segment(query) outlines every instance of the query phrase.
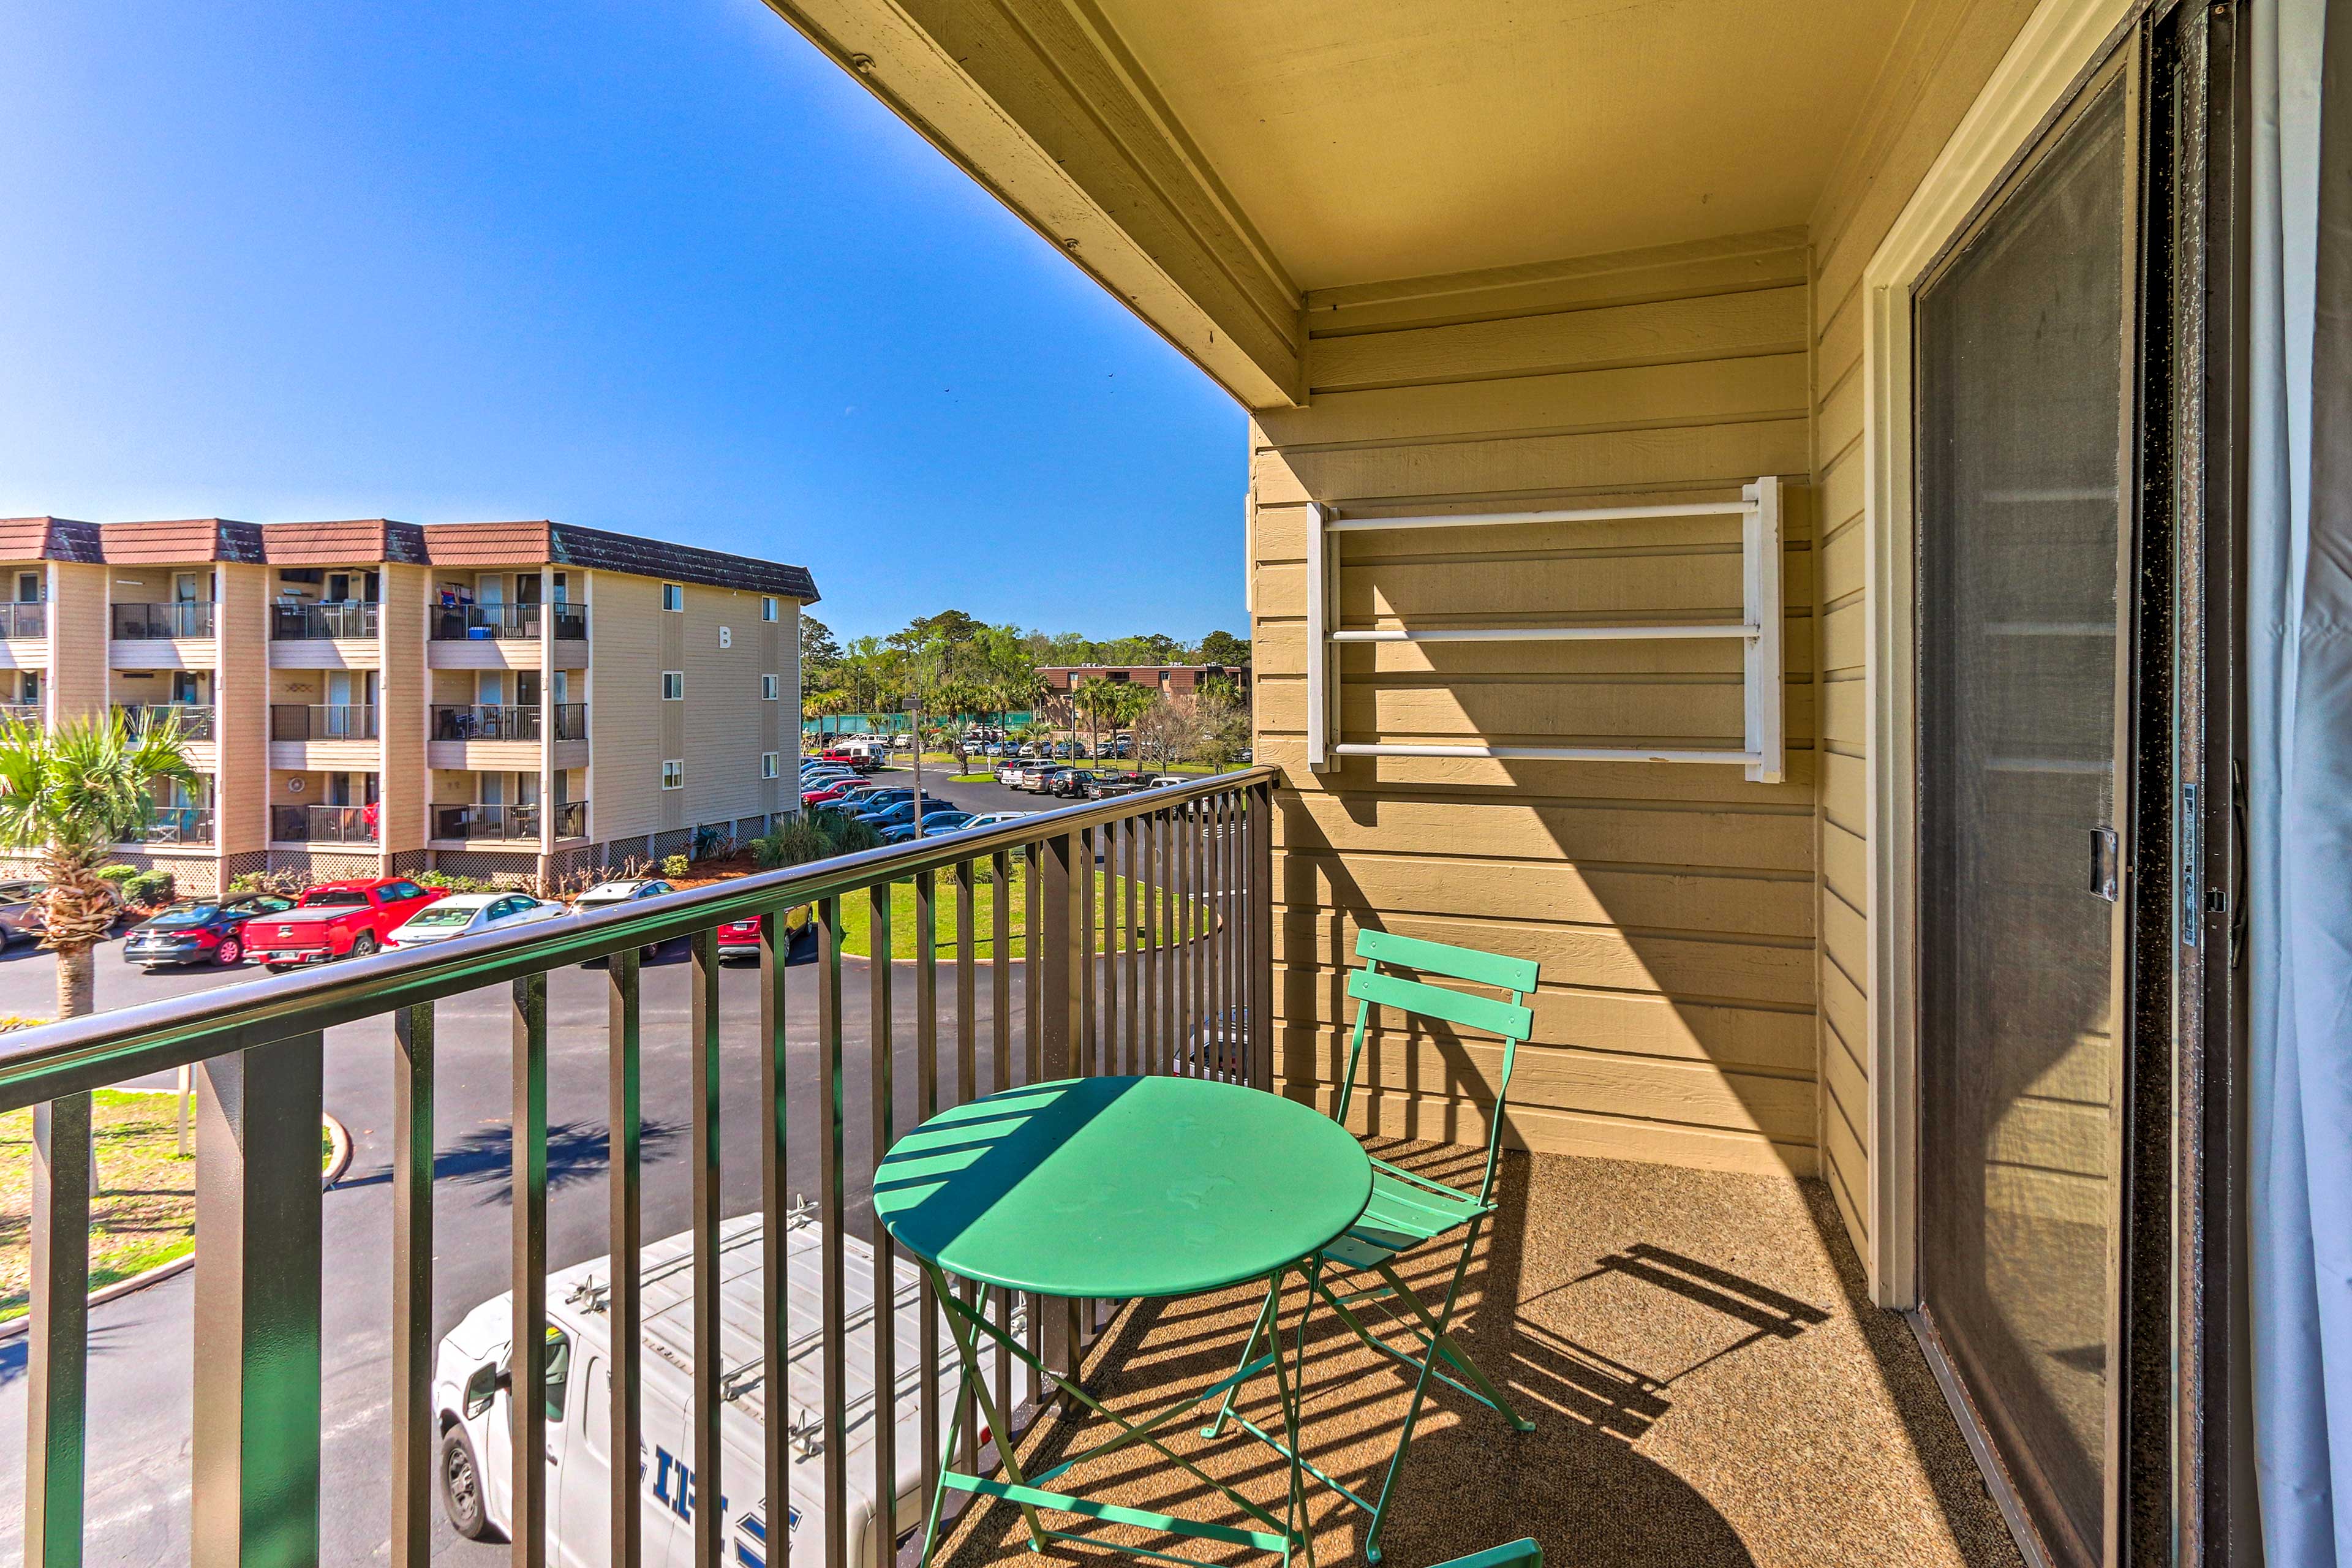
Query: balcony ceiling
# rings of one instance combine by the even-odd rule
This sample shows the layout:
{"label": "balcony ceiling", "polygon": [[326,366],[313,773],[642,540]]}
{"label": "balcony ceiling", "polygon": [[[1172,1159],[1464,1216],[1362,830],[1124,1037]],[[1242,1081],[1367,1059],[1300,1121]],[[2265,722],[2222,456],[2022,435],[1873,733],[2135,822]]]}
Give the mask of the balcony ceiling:
{"label": "balcony ceiling", "polygon": [[1309,289],[1560,258],[1804,223],[1888,50],[1910,0],[1095,0],[1108,25],[1296,286]]}
{"label": "balcony ceiling", "polygon": [[775,10],[1251,408],[1287,407],[1305,395],[1307,292],[1536,264],[1805,225],[1870,106],[1903,90],[1895,70],[1933,69],[1933,17],[1968,0],[767,0]]}

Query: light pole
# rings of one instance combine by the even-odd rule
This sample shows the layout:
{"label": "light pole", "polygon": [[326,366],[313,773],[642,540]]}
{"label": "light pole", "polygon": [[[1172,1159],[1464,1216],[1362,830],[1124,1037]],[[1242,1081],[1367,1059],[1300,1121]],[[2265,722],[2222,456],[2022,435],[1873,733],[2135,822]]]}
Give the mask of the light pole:
{"label": "light pole", "polygon": [[913,740],[912,752],[914,773],[914,837],[919,840],[924,835],[923,814],[923,795],[921,773],[922,739],[920,730],[920,700],[913,695],[902,700],[902,709],[908,713]]}

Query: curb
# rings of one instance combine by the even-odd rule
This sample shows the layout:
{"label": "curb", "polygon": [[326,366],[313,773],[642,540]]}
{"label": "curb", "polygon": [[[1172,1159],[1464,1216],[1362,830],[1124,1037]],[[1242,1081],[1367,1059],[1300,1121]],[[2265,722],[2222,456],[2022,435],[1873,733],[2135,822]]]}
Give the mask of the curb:
{"label": "curb", "polygon": [[[94,1308],[166,1279],[191,1268],[196,1259],[193,1247],[187,1254],[90,1293],[86,1305]],[[349,1168],[355,1147],[346,1127],[331,1113],[324,1113],[322,1118],[334,1147],[334,1158],[322,1184],[322,1190],[331,1190]],[[0,1343],[29,1332],[31,1321],[29,1313],[0,1325]]]}

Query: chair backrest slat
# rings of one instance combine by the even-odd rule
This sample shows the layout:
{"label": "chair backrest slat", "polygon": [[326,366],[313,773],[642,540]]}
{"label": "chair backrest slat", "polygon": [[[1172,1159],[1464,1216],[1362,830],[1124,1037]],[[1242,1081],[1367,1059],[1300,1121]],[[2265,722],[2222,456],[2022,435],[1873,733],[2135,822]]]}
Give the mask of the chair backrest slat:
{"label": "chair backrest slat", "polygon": [[1481,995],[1451,990],[1366,969],[1349,972],[1347,994],[1359,1000],[1444,1020],[1493,1034],[1516,1042],[1529,1038],[1533,1016],[1527,1006]]}
{"label": "chair backrest slat", "polygon": [[1539,966],[1536,960],[1513,958],[1466,948],[1370,930],[1361,930],[1357,934],[1356,951],[1360,957],[1383,964],[1410,968],[1424,973],[1438,974],[1523,994],[1536,989]]}

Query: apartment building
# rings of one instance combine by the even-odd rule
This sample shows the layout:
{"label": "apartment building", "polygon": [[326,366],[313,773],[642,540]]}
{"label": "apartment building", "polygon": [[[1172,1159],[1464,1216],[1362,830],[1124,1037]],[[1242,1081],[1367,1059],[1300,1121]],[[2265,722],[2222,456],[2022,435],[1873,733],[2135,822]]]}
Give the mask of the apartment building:
{"label": "apartment building", "polygon": [[571,875],[758,833],[797,806],[798,616],[818,594],[805,568],[551,521],[417,524],[381,520],[261,524],[215,519],[107,523],[34,517],[0,521],[0,710],[44,722],[119,710],[131,725],[174,721],[189,743],[202,783],[159,798],[146,839],[121,847],[124,861],[173,870],[183,890],[208,890],[264,868],[335,878],[439,869],[504,879]]}

